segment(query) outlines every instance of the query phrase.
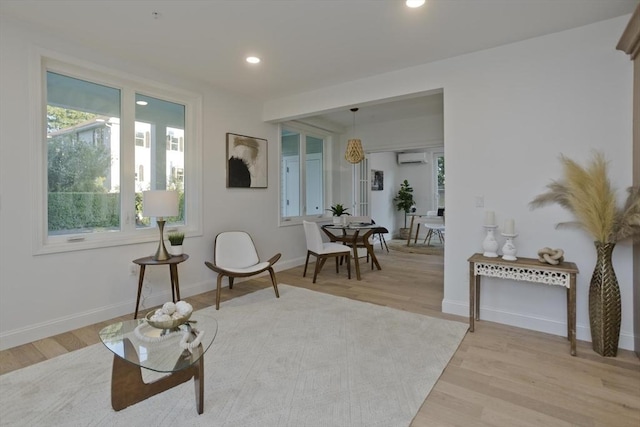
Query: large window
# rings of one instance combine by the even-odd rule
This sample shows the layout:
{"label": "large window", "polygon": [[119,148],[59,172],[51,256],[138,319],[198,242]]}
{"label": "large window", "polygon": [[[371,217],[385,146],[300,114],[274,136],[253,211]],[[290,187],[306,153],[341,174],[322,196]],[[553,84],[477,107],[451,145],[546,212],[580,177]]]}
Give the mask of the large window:
{"label": "large window", "polygon": [[310,132],[290,126],[286,126],[281,129],[281,180],[281,204],[280,215],[283,220],[290,220],[297,217],[320,216],[324,213],[325,175],[325,143],[328,136]]}
{"label": "large window", "polygon": [[200,101],[196,96],[158,89],[123,79],[87,71],[53,60],[43,60],[43,127],[46,133],[41,151],[46,178],[42,185],[43,230],[38,237],[38,252],[51,252],[109,245],[145,240],[156,235],[144,232],[155,227],[154,219],[142,217],[142,192],[146,190],[169,189],[179,192],[180,207],[178,217],[167,219],[167,227],[182,227],[186,231],[200,231],[200,215],[195,207],[199,198],[201,172],[196,161],[201,150],[196,127]]}

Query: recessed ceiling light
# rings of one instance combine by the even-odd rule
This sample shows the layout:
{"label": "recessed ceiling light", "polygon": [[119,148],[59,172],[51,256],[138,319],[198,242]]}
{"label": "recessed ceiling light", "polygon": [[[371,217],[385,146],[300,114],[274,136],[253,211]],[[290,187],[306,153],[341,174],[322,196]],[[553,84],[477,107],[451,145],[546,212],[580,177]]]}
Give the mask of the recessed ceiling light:
{"label": "recessed ceiling light", "polygon": [[135,104],[139,105],[144,106],[148,105],[148,103],[149,102],[140,100],[135,102],[137,103]]}
{"label": "recessed ceiling light", "polygon": [[406,0],[406,6],[410,7],[411,8],[416,8],[421,6],[425,4],[425,0]]}
{"label": "recessed ceiling light", "polygon": [[250,56],[246,58],[246,60],[248,63],[255,64],[259,63],[261,61],[260,58],[254,56]]}

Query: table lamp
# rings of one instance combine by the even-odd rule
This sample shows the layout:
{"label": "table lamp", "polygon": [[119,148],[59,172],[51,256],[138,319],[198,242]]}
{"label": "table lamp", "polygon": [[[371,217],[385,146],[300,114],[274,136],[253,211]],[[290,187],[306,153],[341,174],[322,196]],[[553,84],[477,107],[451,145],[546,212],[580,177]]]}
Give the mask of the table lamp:
{"label": "table lamp", "polygon": [[175,191],[157,190],[143,191],[143,216],[150,217],[155,217],[160,233],[160,239],[157,251],[152,258],[158,261],[168,260],[171,256],[166,249],[164,242],[164,226],[165,222],[164,217],[178,216],[178,193]]}

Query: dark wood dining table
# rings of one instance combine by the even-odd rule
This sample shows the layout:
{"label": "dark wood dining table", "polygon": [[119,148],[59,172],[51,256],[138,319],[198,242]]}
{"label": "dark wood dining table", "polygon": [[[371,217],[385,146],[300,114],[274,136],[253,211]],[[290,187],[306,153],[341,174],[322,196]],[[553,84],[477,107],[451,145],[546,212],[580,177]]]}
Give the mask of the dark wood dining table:
{"label": "dark wood dining table", "polygon": [[381,267],[375,254],[373,246],[368,240],[380,227],[374,224],[358,224],[352,223],[347,225],[329,224],[322,226],[322,229],[329,238],[331,242],[346,244],[352,248],[357,280],[361,280],[360,267],[359,263],[358,248],[366,248],[368,257],[370,257],[372,262],[372,270],[374,266],[381,271]]}

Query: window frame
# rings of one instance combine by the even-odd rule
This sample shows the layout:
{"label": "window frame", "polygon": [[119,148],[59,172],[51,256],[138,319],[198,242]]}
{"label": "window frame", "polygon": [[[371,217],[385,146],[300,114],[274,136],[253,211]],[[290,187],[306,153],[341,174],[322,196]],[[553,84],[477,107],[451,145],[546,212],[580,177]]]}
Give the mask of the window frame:
{"label": "window frame", "polygon": [[[311,221],[315,221],[326,216],[324,210],[321,214],[303,215],[286,217],[282,216],[282,199],[283,195],[282,188],[282,180],[283,174],[282,167],[283,163],[282,150],[282,133],[285,129],[297,132],[301,135],[299,156],[306,159],[306,136],[311,136],[323,140],[323,150],[322,157],[323,167],[322,171],[323,175],[323,199],[325,204],[329,203],[332,180],[333,162],[330,160],[333,158],[331,149],[334,134],[328,131],[311,126],[296,122],[285,122],[279,124],[278,131],[278,208],[279,226],[290,226],[302,224],[302,220]],[[300,183],[300,208],[306,210],[306,162],[301,161],[299,173]]]}
{"label": "window frame", "polygon": [[[185,105],[185,139],[190,142],[184,150],[185,174],[184,180],[185,200],[185,225],[166,226],[165,232],[179,230],[189,236],[203,235],[202,212],[202,95],[123,73],[115,70],[84,62],[74,58],[62,57],[54,52],[39,50],[33,52],[30,63],[30,81],[33,86],[30,91],[31,119],[32,126],[29,133],[32,150],[32,174],[34,181],[32,208],[34,226],[32,237],[32,253],[37,255],[100,248],[157,241],[158,227],[137,228],[135,218],[135,149],[136,145],[135,122],[135,95],[141,94]],[[97,233],[85,233],[50,236],[48,231],[47,176],[46,111],[47,107],[46,80],[47,71],[59,73],[70,77],[116,88],[121,91],[120,184],[120,215],[121,221],[120,230]],[[126,200],[132,201],[127,205]]]}

